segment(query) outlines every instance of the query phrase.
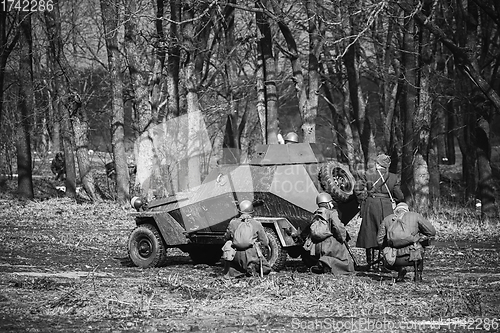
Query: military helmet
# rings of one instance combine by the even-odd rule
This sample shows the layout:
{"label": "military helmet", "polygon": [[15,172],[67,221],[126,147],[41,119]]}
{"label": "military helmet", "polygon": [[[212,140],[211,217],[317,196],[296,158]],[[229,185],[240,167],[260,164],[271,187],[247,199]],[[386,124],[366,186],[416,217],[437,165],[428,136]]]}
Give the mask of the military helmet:
{"label": "military helmet", "polygon": [[297,134],[294,132],[291,132],[287,133],[284,139],[286,144],[288,142],[294,143],[298,143],[299,142],[299,138]]}
{"label": "military helmet", "polygon": [[254,212],[253,208],[253,204],[251,201],[247,200],[244,200],[239,203],[239,211],[242,213],[252,213]]}
{"label": "military helmet", "polygon": [[322,204],[320,203],[325,203],[332,202],[333,200],[330,194],[324,192],[322,193],[321,193],[317,196],[316,201],[317,205]]}

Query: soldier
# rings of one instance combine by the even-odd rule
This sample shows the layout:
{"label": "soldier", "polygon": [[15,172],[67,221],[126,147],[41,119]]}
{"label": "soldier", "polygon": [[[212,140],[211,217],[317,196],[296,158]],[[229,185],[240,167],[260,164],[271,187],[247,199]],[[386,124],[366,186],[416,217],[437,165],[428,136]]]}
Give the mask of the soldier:
{"label": "soldier", "polygon": [[400,188],[398,176],[388,171],[391,161],[390,157],[384,154],[380,154],[377,158],[374,170],[368,170],[366,177],[361,179],[357,182],[355,191],[358,199],[361,203],[360,215],[362,220],[355,247],[366,248],[367,271],[374,271],[373,264],[375,260],[375,249],[378,249],[377,237],[379,226],[384,218],[393,213],[393,202],[404,200],[404,196]]}
{"label": "soldier", "polygon": [[298,135],[294,132],[291,132],[287,133],[284,139],[285,143],[286,144],[290,144],[299,143],[299,139]]}
{"label": "soldier", "polygon": [[318,274],[324,273],[347,274],[354,271],[354,266],[351,258],[345,245],[347,234],[346,229],[339,219],[338,212],[334,210],[335,206],[334,202],[328,193],[320,193],[317,197],[316,201],[318,208],[315,212],[315,216],[312,223],[304,232],[307,236],[304,246],[305,253],[303,254],[303,258],[307,265],[312,264],[311,271]]}
{"label": "soldier", "polygon": [[259,274],[266,275],[270,273],[271,269],[269,264],[262,254],[259,246],[268,247],[269,243],[267,236],[261,223],[251,217],[254,211],[252,202],[248,200],[243,200],[239,205],[240,216],[232,219],[229,224],[224,239],[232,241],[232,246],[236,251],[234,258],[225,269],[226,272],[225,277],[229,277],[254,276]]}
{"label": "soldier", "polygon": [[55,176],[55,180],[65,180],[66,176],[65,161],[64,154],[61,152],[57,152],[51,163],[51,170]]}
{"label": "soldier", "polygon": [[430,238],[436,236],[436,231],[432,224],[420,214],[414,212],[410,212],[407,204],[403,202],[397,205],[394,212],[383,220],[379,230],[377,240],[380,247],[384,247],[384,263],[386,268],[398,272],[398,276],[395,282],[402,282],[407,272],[405,267],[414,265],[415,270],[414,282],[421,282],[422,276],[425,247],[429,245]]}

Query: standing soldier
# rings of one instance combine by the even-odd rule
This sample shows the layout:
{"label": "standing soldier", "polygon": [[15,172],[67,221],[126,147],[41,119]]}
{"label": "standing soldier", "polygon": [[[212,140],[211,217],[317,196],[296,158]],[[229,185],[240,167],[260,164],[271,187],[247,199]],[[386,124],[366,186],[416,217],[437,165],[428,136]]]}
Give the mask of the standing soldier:
{"label": "standing soldier", "polygon": [[339,219],[338,212],[334,210],[335,206],[331,196],[327,193],[320,193],[317,197],[316,202],[319,208],[315,211],[315,215],[311,224],[304,232],[307,238],[304,244],[304,251],[303,258],[306,264],[315,264],[311,267],[311,271],[318,274],[324,273],[345,274],[350,273],[354,271],[354,266],[345,244],[347,235],[346,229]]}
{"label": "standing soldier", "polygon": [[241,215],[231,220],[226,231],[225,238],[227,241],[231,241],[231,246],[236,250],[233,261],[229,261],[228,267],[226,267],[226,277],[230,277],[255,276],[259,274],[266,275],[270,273],[271,269],[270,265],[261,253],[259,246],[268,247],[269,242],[267,236],[261,223],[251,217],[254,211],[252,202],[248,200],[243,200],[239,205],[239,211]]}
{"label": "standing soldier", "polygon": [[360,214],[362,221],[358,235],[356,247],[365,248],[368,267],[368,271],[374,271],[373,264],[375,260],[375,251],[378,247],[377,236],[380,224],[385,217],[393,213],[394,206],[396,201],[402,201],[404,196],[400,188],[398,176],[388,171],[391,161],[390,157],[384,154],[380,154],[377,158],[374,169],[367,171],[366,176],[358,181],[356,185],[356,194],[361,204]]}

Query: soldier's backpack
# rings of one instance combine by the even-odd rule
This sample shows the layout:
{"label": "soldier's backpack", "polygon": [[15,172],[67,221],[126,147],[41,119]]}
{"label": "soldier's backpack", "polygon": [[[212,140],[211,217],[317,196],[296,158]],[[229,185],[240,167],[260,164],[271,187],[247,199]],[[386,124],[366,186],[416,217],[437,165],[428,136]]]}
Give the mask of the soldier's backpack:
{"label": "soldier's backpack", "polygon": [[233,242],[233,246],[237,249],[235,250],[243,251],[253,246],[254,241],[253,239],[254,231],[250,219],[244,219],[237,227],[234,233]]}
{"label": "soldier's backpack", "polygon": [[392,224],[388,227],[387,232],[387,239],[389,247],[397,248],[401,248],[413,244],[417,239],[418,241],[418,236],[411,234],[411,230],[410,226],[405,224],[406,222],[401,219],[394,217]]}
{"label": "soldier's backpack", "polygon": [[318,243],[333,235],[331,232],[330,227],[328,222],[320,213],[316,213],[310,226],[310,231],[311,239],[314,243]]}

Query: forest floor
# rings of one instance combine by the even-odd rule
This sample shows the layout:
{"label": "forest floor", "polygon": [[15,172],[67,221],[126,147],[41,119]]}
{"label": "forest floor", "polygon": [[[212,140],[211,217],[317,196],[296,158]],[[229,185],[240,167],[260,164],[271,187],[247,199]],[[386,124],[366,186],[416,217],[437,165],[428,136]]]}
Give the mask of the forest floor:
{"label": "forest floor", "polygon": [[[443,204],[430,218],[438,232],[438,237],[426,253],[423,283],[412,283],[413,271],[408,273],[407,282],[394,284],[391,273],[370,273],[359,271],[350,276],[316,275],[309,272],[299,259],[289,259],[285,269],[263,278],[222,279],[222,265],[194,265],[187,255],[177,250],[169,250],[170,260],[166,268],[140,269],[129,264],[127,249],[127,238],[136,225],[128,210],[110,201],[94,204],[73,201],[60,196],[54,181],[38,177],[35,181],[36,196],[45,200],[21,201],[14,199],[15,180],[1,180],[0,185],[0,332],[192,332],[337,331],[407,332],[420,331],[498,331],[500,327],[500,231],[497,225],[484,225],[477,218],[479,213],[458,203]],[[348,225],[354,247],[360,220],[356,219]],[[362,264],[365,252],[361,249],[352,248]]]}

